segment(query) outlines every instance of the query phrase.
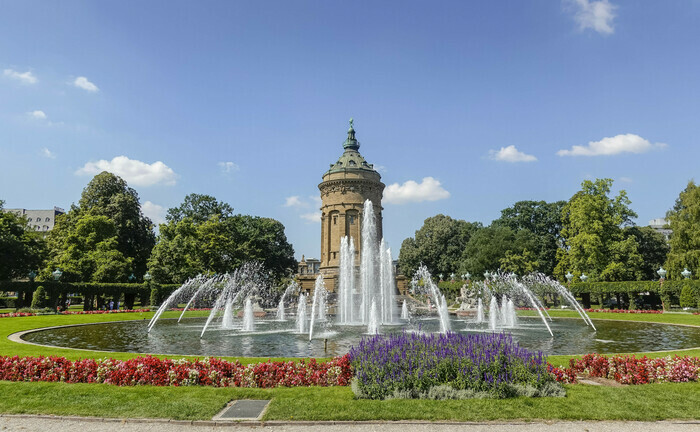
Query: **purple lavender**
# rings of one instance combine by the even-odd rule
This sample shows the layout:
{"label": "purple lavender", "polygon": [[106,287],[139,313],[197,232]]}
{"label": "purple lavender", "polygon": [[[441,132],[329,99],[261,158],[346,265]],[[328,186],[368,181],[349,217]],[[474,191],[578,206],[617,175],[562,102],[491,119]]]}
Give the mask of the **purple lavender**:
{"label": "purple lavender", "polygon": [[451,332],[444,334],[418,334],[405,332],[400,334],[377,335],[362,339],[357,347],[352,347],[349,354],[357,382],[363,394],[373,399],[383,399],[397,391],[414,395],[424,393],[433,387],[447,385],[456,390],[471,390],[475,392],[486,392],[496,397],[506,397],[512,395],[513,384],[527,385],[538,389],[553,379],[547,371],[546,357],[540,352],[531,352],[518,346],[509,334],[501,333],[464,335]]}

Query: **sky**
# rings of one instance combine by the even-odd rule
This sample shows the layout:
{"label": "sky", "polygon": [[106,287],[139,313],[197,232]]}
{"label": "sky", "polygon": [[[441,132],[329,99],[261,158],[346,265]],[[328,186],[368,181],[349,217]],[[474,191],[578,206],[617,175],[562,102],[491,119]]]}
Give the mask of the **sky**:
{"label": "sky", "polygon": [[402,241],[420,228],[426,218],[439,214],[487,225],[504,209],[521,200],[568,200],[586,179],[612,178],[614,194],[626,189],[639,226],[665,214],[686,184],[696,176],[700,151],[696,137],[700,135],[700,1],[651,2],[614,0],[450,1],[146,1],[0,0],[0,198],[7,208],[47,209],[55,206],[68,209],[94,175],[105,169],[123,177],[139,194],[144,213],[158,223],[190,193],[209,194],[232,205],[237,213],[275,218],[284,224],[296,256],[320,257],[319,184],[328,166],[339,158],[351,116],[362,155],[379,170],[384,184],[384,232],[396,258]]}

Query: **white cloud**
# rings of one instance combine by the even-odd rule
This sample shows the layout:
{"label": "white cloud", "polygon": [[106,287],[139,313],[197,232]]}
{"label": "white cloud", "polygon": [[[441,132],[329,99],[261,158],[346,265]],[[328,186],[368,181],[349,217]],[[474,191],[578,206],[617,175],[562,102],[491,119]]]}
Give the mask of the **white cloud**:
{"label": "white cloud", "polygon": [[35,110],[27,113],[30,117],[37,119],[43,120],[47,118],[47,116],[43,111],[39,110]]}
{"label": "white cloud", "polygon": [[152,220],[157,227],[160,223],[165,223],[166,219],[165,217],[167,210],[162,206],[154,203],[150,201],[146,201],[142,204],[141,208],[144,215]]}
{"label": "white cloud", "polygon": [[47,148],[45,147],[40,150],[40,155],[47,158],[51,159],[55,159],[56,157],[56,155]]}
{"label": "white cloud", "polygon": [[225,161],[227,162],[218,162],[218,164],[217,164],[220,168],[222,172],[228,174],[239,170],[239,166],[233,162],[229,161]]}
{"label": "white cloud", "polygon": [[320,223],[321,219],[321,212],[312,212],[310,213],[305,213],[300,215],[301,218],[309,222],[314,223]]}
{"label": "white cloud", "polygon": [[74,86],[85,90],[91,92],[95,92],[99,91],[99,88],[93,83],[89,81],[86,77],[81,76],[76,78],[73,82]]}
{"label": "white cloud", "polygon": [[317,196],[313,195],[308,197],[311,199],[313,205],[316,207],[320,208],[322,204],[322,200],[320,196]]}
{"label": "white cloud", "polygon": [[386,187],[384,191],[383,198],[384,202],[392,204],[402,204],[411,202],[434,201],[445,199],[450,197],[450,193],[443,188],[440,182],[432,177],[425,177],[420,184],[412,180],[407,181],[400,186],[397,182]]}
{"label": "white cloud", "polygon": [[177,176],[172,169],[160,161],[150,164],[137,160],[132,160],[125,156],[117,156],[110,161],[104,160],[87,163],[75,173],[79,175],[95,175],[103,171],[107,171],[119,176],[132,185],[139,186],[149,186],[157,184],[171,185],[175,185]]}
{"label": "white cloud", "polygon": [[629,177],[620,177],[619,181],[626,183],[632,183],[633,181],[633,179]]}
{"label": "white cloud", "polygon": [[300,198],[299,196],[290,196],[285,199],[285,202],[284,207],[294,207],[298,208],[303,207],[308,207],[307,203],[303,202]]}
{"label": "white cloud", "polygon": [[17,80],[24,84],[34,84],[38,81],[35,75],[33,75],[31,71],[26,71],[28,72],[21,73],[12,69],[5,69],[3,72],[4,76]]}
{"label": "white cloud", "polygon": [[607,0],[589,1],[591,0],[566,0],[574,14],[574,18],[578,25],[580,30],[583,31],[587,29],[591,29],[601,34],[610,34],[614,33],[614,26],[613,21],[615,17],[615,10],[617,6],[612,4]]}
{"label": "white cloud", "polygon": [[514,145],[511,145],[507,147],[501,147],[501,149],[497,151],[495,150],[490,150],[489,154],[491,159],[499,161],[512,162],[510,163],[519,162],[530,162],[537,161],[537,158],[535,156],[526,154],[518,150]]}
{"label": "white cloud", "polygon": [[647,140],[635,134],[622,134],[612,137],[606,137],[599,141],[593,142],[589,142],[587,146],[574,145],[569,151],[564,149],[557,151],[557,155],[562,156],[590,156],[613,155],[624,153],[633,153],[638,154],[647,152],[652,150],[666,147],[665,143],[657,143],[653,144]]}

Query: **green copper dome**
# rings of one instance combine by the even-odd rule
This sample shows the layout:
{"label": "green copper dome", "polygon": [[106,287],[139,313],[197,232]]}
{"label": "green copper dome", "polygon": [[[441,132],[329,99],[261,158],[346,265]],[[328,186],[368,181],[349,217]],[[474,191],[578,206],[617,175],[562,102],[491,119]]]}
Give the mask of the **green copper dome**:
{"label": "green copper dome", "polygon": [[373,164],[369,164],[362,156],[359,152],[360,143],[355,139],[355,131],[353,125],[353,119],[350,119],[350,127],[348,131],[348,136],[346,140],[343,144],[344,152],[335,164],[331,164],[328,173],[339,172],[347,170],[355,170],[377,172],[374,169]]}

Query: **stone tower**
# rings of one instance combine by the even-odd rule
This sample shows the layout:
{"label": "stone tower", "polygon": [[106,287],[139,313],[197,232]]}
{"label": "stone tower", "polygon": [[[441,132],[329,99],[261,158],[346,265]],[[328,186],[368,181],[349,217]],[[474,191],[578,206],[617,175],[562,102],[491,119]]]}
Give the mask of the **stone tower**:
{"label": "stone tower", "polygon": [[327,283],[338,274],[340,258],[339,254],[341,238],[346,235],[353,238],[356,252],[356,261],[358,265],[362,242],[361,235],[361,226],[364,202],[368,199],[373,203],[376,217],[377,237],[382,239],[382,211],[381,200],[385,185],[381,181],[381,175],[359,153],[360,143],[356,140],[352,118],[347,138],[343,145],[344,152],[323,176],[323,180],[319,185],[322,203],[320,271],[327,280],[326,286],[335,292],[335,283]]}

